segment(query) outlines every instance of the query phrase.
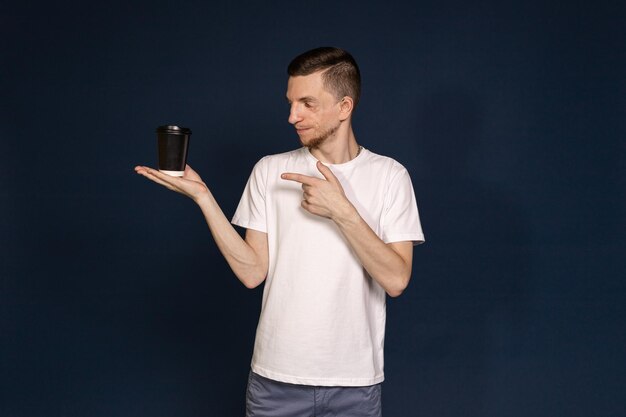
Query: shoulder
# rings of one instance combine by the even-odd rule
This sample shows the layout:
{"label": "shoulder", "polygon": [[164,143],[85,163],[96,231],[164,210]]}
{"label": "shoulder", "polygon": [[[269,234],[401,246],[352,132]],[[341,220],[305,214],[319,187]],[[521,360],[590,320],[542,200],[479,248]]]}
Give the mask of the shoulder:
{"label": "shoulder", "polygon": [[276,169],[281,169],[288,165],[292,165],[302,163],[306,163],[307,157],[304,148],[300,148],[295,150],[264,156],[255,164],[254,169],[255,171],[260,170],[266,171]]}
{"label": "shoulder", "polygon": [[265,165],[280,164],[290,160],[299,159],[305,157],[304,148],[297,149],[285,152],[267,155],[260,159],[258,163],[265,164]]}
{"label": "shoulder", "polygon": [[365,162],[369,168],[378,172],[382,175],[391,180],[400,176],[408,175],[408,171],[403,164],[393,158],[387,156],[381,155],[366,149],[366,155]]}

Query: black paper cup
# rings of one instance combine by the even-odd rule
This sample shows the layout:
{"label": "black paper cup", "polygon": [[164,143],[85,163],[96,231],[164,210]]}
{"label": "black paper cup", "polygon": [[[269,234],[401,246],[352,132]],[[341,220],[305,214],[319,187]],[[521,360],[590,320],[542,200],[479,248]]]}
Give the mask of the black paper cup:
{"label": "black paper cup", "polygon": [[157,127],[158,151],[158,157],[159,161],[158,166],[159,171],[172,176],[183,177],[186,164],[191,130],[187,128],[171,125],[165,125]]}

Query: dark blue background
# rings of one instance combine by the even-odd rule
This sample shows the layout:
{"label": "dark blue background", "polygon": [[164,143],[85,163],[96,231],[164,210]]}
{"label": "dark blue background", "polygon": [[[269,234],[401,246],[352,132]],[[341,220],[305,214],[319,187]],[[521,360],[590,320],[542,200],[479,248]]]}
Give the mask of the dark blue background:
{"label": "dark blue background", "polygon": [[623,2],[493,2],[350,2],[192,3],[20,2],[19,6],[1,6],[0,124],[0,416],[242,416],[246,380],[262,290],[247,290],[235,279],[214,244],[195,204],[133,174],[133,165],[156,163],[155,127],[169,122],[193,129],[190,162],[202,175],[229,217],[233,213],[252,166],[261,156],[297,148],[297,137],[287,122],[286,65],[294,55],[320,45],[338,45],[351,51],[361,66],[364,94],[354,119],[356,136],[364,146],[402,161],[412,175],[428,243],[415,249],[413,281],[402,297],[388,301],[384,406],[386,416],[626,416],[625,156],[626,118],[626,14]]}

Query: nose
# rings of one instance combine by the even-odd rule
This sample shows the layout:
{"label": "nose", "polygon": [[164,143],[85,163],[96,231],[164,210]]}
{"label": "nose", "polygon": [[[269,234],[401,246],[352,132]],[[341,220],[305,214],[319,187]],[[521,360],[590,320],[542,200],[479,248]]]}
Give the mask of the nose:
{"label": "nose", "polygon": [[292,103],[290,107],[290,109],[288,121],[290,124],[294,125],[300,121],[302,120],[302,118],[299,113],[297,105],[299,103]]}

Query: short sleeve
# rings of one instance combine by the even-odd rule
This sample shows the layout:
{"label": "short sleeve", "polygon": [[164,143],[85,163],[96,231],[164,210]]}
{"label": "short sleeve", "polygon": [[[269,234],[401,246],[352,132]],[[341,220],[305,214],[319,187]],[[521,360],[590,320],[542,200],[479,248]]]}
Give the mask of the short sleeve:
{"label": "short sleeve", "polygon": [[382,223],[383,241],[387,243],[405,241],[411,241],[416,245],[424,242],[424,236],[421,225],[413,186],[408,172],[404,167],[400,166],[398,172],[392,178],[385,199],[383,210]]}
{"label": "short sleeve", "polygon": [[262,232],[267,233],[266,207],[265,201],[267,172],[266,174],[266,158],[263,158],[255,165],[249,178],[237,208],[231,222],[236,225],[249,229],[253,229]]}

